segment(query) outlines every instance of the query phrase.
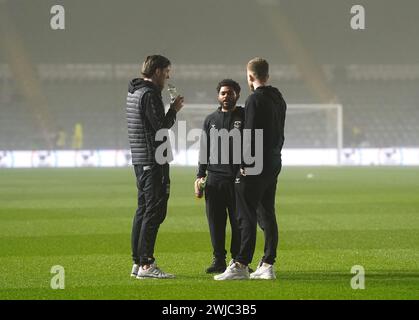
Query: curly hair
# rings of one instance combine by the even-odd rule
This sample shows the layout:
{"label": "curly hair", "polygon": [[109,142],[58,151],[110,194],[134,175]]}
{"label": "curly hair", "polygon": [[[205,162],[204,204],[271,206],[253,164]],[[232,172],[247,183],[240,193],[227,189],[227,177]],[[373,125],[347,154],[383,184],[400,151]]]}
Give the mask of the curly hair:
{"label": "curly hair", "polygon": [[221,88],[221,87],[225,86],[233,88],[233,89],[237,95],[239,95],[241,90],[241,88],[239,84],[235,81],[231,79],[225,79],[221,81],[220,81],[217,86],[217,88],[216,89],[218,94]]}

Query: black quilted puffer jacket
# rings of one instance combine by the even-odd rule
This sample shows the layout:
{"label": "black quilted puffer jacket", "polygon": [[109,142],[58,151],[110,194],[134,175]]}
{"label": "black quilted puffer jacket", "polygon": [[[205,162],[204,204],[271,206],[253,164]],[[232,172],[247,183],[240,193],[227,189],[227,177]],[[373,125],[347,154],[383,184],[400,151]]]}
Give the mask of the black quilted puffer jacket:
{"label": "black quilted puffer jacket", "polygon": [[126,114],[128,129],[128,135],[131,151],[133,165],[148,165],[156,163],[155,156],[155,150],[163,142],[155,140],[156,132],[161,129],[168,129],[172,127],[176,120],[176,111],[170,108],[165,115],[164,106],[161,95],[161,90],[151,82],[138,78],[130,80],[128,91],[126,106]]}

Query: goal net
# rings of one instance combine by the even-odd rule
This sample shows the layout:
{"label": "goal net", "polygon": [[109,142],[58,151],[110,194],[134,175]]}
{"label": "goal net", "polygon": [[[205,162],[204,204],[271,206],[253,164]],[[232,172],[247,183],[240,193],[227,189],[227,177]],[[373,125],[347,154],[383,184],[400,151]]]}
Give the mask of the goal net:
{"label": "goal net", "polygon": [[342,105],[338,104],[288,104],[285,126],[285,143],[284,148],[291,149],[308,149],[327,150],[330,155],[334,155],[336,164],[340,164],[343,145],[343,118]]}
{"label": "goal net", "polygon": [[[322,164],[340,164],[342,151],[343,137],[342,106],[339,104],[288,104],[285,125],[285,140],[284,149],[290,152],[294,159],[291,164],[300,164],[297,158],[316,156],[327,158]],[[216,110],[216,106],[208,104],[187,104],[178,115],[176,125],[170,130],[172,131],[171,142],[175,152],[175,163],[183,165],[196,165],[198,158],[198,154],[199,144],[196,143],[196,134],[191,134],[191,131],[202,128],[205,117]]]}

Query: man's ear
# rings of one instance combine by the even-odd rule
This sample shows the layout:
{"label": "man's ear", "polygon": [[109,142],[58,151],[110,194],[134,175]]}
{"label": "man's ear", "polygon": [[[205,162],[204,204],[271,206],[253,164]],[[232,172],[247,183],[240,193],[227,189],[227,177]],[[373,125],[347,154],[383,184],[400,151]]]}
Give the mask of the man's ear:
{"label": "man's ear", "polygon": [[156,77],[159,77],[161,74],[162,73],[162,69],[158,68],[157,68],[154,74]]}
{"label": "man's ear", "polygon": [[250,82],[254,82],[255,80],[255,78],[249,71],[248,75],[248,79]]}

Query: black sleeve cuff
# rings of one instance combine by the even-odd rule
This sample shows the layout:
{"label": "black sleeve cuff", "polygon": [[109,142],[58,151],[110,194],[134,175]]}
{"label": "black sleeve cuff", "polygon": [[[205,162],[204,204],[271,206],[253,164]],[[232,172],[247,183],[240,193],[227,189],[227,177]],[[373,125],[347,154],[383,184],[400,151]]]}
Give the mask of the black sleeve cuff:
{"label": "black sleeve cuff", "polygon": [[203,178],[207,176],[206,171],[206,166],[202,165],[200,165],[198,169],[197,178]]}

